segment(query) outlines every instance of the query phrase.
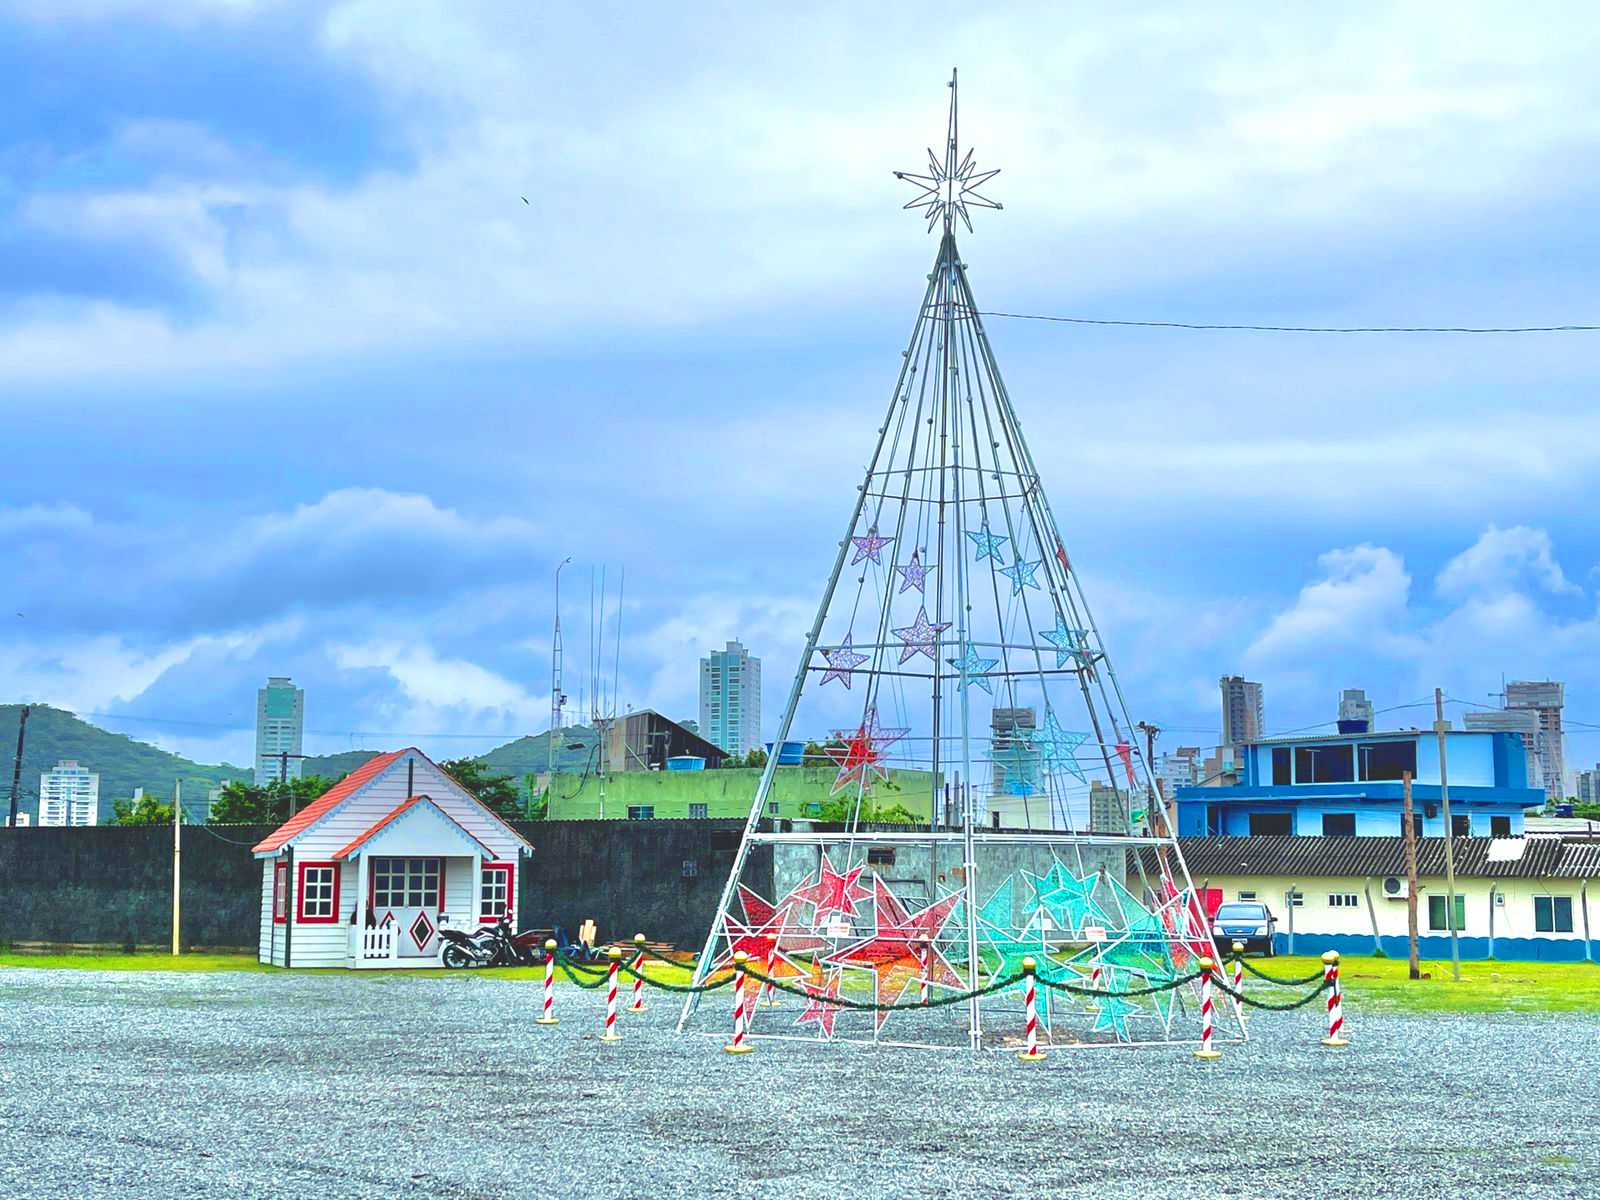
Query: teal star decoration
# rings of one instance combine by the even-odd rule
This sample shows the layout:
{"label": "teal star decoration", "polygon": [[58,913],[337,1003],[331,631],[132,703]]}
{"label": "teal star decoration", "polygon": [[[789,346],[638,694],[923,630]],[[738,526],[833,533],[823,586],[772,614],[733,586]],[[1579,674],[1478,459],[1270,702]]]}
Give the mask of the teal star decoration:
{"label": "teal star decoration", "polygon": [[1054,860],[1043,876],[1037,876],[1023,867],[1021,874],[1031,886],[1032,895],[1025,897],[1022,906],[1025,920],[1030,918],[1041,909],[1040,897],[1058,887],[1069,875],[1059,860]]}
{"label": "teal star decoration", "polygon": [[1005,536],[995,535],[991,533],[986,522],[980,531],[969,531],[966,536],[972,539],[977,550],[975,562],[986,557],[998,559],[998,550],[1009,539]]}
{"label": "teal star decoration", "polygon": [[1048,631],[1040,631],[1040,636],[1046,641],[1056,647],[1056,668],[1064,667],[1069,661],[1076,661],[1079,666],[1089,666],[1091,654],[1087,646],[1087,630],[1071,628],[1065,622],[1064,618],[1058,614],[1055,629]]}
{"label": "teal star decoration", "polygon": [[1072,775],[1081,783],[1087,782],[1081,766],[1077,763],[1076,750],[1090,738],[1087,733],[1072,732],[1064,730],[1052,710],[1047,710],[1043,729],[1034,731],[1030,743],[1039,753],[1044,766],[1053,771],[1059,770]]}
{"label": "teal star decoration", "polygon": [[1005,737],[1008,744],[1005,748],[992,750],[992,761],[1002,768],[1005,792],[1013,796],[1029,796],[1039,792],[1041,757],[1040,752],[1025,735],[1015,732]]}
{"label": "teal star decoration", "polygon": [[1055,886],[1039,895],[1039,902],[1061,928],[1072,931],[1081,930],[1085,924],[1097,924],[1103,920],[1104,914],[1093,897],[1099,876],[1094,874],[1081,879],[1065,871]]}
{"label": "teal star decoration", "polygon": [[1001,568],[999,572],[1012,580],[1013,595],[1021,593],[1025,586],[1040,590],[1040,585],[1034,577],[1037,571],[1042,564],[1042,560],[1027,561],[1018,557],[1011,567]]}
{"label": "teal star decoration", "polygon": [[[978,932],[983,945],[986,966],[991,966],[990,981],[1021,973],[1023,958],[1035,958],[1037,978],[1052,980],[1071,977],[1072,973],[1051,958],[1042,928],[1027,917],[1019,927],[1014,919],[1016,884],[1014,874],[1006,878],[979,910]],[[1042,988],[1039,1000],[1039,1015],[1046,1029],[1050,1026],[1050,1007],[1052,992]],[[1019,990],[1025,985],[1019,980],[1010,990]]]}
{"label": "teal star decoration", "polygon": [[945,660],[960,672],[958,687],[964,691],[970,682],[992,695],[992,687],[986,673],[998,663],[998,659],[980,657],[972,643],[967,643],[965,657]]}
{"label": "teal star decoration", "polygon": [[[1112,1032],[1119,1041],[1129,1041],[1128,1017],[1139,1011],[1139,1006],[1132,1001],[1116,995],[1096,997],[1097,1011],[1092,1032]],[[1102,972],[1101,989],[1110,992],[1122,991],[1130,987],[1130,974],[1115,967],[1107,967]]]}

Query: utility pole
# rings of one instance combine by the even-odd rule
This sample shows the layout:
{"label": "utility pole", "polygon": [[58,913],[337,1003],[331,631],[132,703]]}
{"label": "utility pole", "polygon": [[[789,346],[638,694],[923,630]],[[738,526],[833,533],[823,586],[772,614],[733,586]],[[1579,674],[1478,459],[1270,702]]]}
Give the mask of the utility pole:
{"label": "utility pole", "polygon": [[1436,716],[1434,727],[1437,738],[1439,760],[1442,814],[1445,827],[1445,847],[1447,894],[1447,907],[1446,920],[1451,942],[1453,978],[1457,982],[1461,980],[1456,907],[1456,899],[1453,857],[1453,829],[1449,804],[1446,761],[1446,733],[1449,727],[1443,716],[1442,689],[1435,688]]}
{"label": "utility pole", "polygon": [[173,863],[172,908],[172,939],[171,952],[174,957],[180,955],[181,904],[180,906],[181,850],[180,815],[181,811],[181,778],[175,782],[173,805]]}
{"label": "utility pole", "polygon": [[1418,914],[1418,874],[1417,847],[1412,798],[1412,773],[1405,770],[1402,774],[1403,792],[1403,829],[1408,887],[1407,894],[1407,915],[1409,958],[1409,979],[1420,980]]}
{"label": "utility pole", "polygon": [[25,740],[25,730],[31,707],[25,705],[20,708],[18,734],[12,776],[10,799],[9,826],[14,828],[17,823],[21,775]]}
{"label": "utility pole", "polygon": [[1162,781],[1157,777],[1154,750],[1154,744],[1161,731],[1159,727],[1150,722],[1141,720],[1134,728],[1145,734],[1146,742],[1145,765],[1152,792],[1151,801],[1152,818],[1151,827],[1155,827],[1154,815],[1159,810],[1164,827],[1163,834],[1170,836],[1172,831],[1171,814],[1167,811],[1164,790],[1161,785]]}
{"label": "utility pole", "polygon": [[555,612],[552,648],[552,712],[550,729],[547,738],[547,774],[553,777],[556,760],[555,740],[560,728],[565,697],[562,691],[562,660],[563,654],[560,615],[560,594],[559,587],[561,570],[572,561],[569,555],[555,570]]}
{"label": "utility pole", "polygon": [[[279,785],[287,785],[287,765],[290,758],[302,760],[310,756],[302,754],[292,754],[287,751],[281,751],[275,756],[279,758]],[[289,817],[293,817],[296,813],[297,807],[297,796],[291,792],[289,799]]]}

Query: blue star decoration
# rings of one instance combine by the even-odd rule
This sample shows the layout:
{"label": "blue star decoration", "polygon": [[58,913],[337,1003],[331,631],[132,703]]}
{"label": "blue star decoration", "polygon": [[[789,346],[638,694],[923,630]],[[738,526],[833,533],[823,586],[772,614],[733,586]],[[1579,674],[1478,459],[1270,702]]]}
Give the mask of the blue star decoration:
{"label": "blue star decoration", "polygon": [[1060,928],[1072,931],[1081,930],[1086,923],[1093,924],[1100,923],[1105,916],[1093,897],[1098,881],[1098,874],[1081,879],[1063,870],[1063,878],[1054,887],[1040,893],[1039,902]]}
{"label": "blue star decoration", "polygon": [[[1129,1015],[1140,1011],[1137,1004],[1120,996],[1108,995],[1095,998],[1098,1008],[1092,1032],[1112,1032],[1119,1041],[1129,1041],[1128,1019]],[[1102,972],[1101,991],[1118,992],[1128,989],[1133,982],[1129,972],[1113,967],[1105,967]]]}
{"label": "blue star decoration", "polygon": [[1055,628],[1050,631],[1040,631],[1040,636],[1056,648],[1057,659],[1055,664],[1057,668],[1065,666],[1069,661],[1076,660],[1079,666],[1089,666],[1090,653],[1087,646],[1087,630],[1070,628],[1066,624],[1062,616],[1058,614]]}
{"label": "blue star decoration", "polygon": [[958,686],[960,690],[965,690],[970,681],[992,695],[991,683],[986,673],[997,664],[998,659],[980,657],[973,645],[969,641],[964,657],[945,660],[960,672]]}
{"label": "blue star decoration", "polygon": [[1025,734],[1019,731],[1006,736],[1005,740],[1008,744],[1005,748],[992,750],[992,761],[1002,768],[1006,794],[1018,797],[1036,794],[1039,790],[1041,754]]}
{"label": "blue star decoration", "polygon": [[1040,590],[1040,585],[1034,577],[1037,571],[1042,564],[1042,560],[1027,561],[1018,557],[1011,567],[1001,568],[999,572],[1012,580],[1012,595],[1019,594],[1025,586]]}
{"label": "blue star decoration", "polygon": [[902,593],[913,587],[920,593],[925,593],[925,579],[930,570],[921,563],[919,552],[914,551],[908,564],[895,566],[895,570],[902,575],[902,583],[897,592]]}
{"label": "blue star decoration", "polygon": [[973,541],[977,551],[975,561],[987,557],[999,560],[998,550],[1009,538],[992,534],[986,522],[980,531],[970,531],[965,535]]}
{"label": "blue star decoration", "polygon": [[1088,740],[1089,734],[1067,731],[1062,728],[1053,710],[1047,710],[1043,728],[1034,732],[1031,740],[1033,745],[1039,752],[1045,766],[1052,770],[1060,770],[1075,776],[1080,783],[1088,782],[1076,757],[1077,748]]}

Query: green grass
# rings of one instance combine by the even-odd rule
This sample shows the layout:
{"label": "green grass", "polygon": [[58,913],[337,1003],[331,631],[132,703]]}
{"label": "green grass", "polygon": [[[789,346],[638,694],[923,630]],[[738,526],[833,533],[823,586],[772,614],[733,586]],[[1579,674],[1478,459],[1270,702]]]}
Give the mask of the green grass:
{"label": "green grass", "polygon": [[[1357,1010],[1412,1012],[1563,1012],[1600,1013],[1600,965],[1589,963],[1514,963],[1483,961],[1462,962],[1460,983],[1453,981],[1450,962],[1424,958],[1419,965],[1426,979],[1410,980],[1405,959],[1348,956],[1341,958],[1341,977],[1348,1006]],[[1290,978],[1307,976],[1322,964],[1315,957],[1283,956],[1269,960],[1249,960],[1271,975]],[[1247,975],[1247,988],[1260,983]]]}
{"label": "green grass", "polygon": [[[1410,981],[1404,959],[1347,956],[1340,961],[1347,1003],[1353,1012],[1547,1012],[1600,1013],[1600,964],[1463,962],[1461,983],[1452,981],[1449,961],[1424,960],[1420,968],[1429,978]],[[276,972],[280,969],[263,965],[249,955],[187,953],[176,957],[154,952],[131,954],[0,954],[0,968],[27,968],[199,972]],[[1300,956],[1250,960],[1269,974],[1285,978],[1304,977],[1321,968],[1320,958]],[[350,972],[369,979],[394,979],[422,977],[480,978],[480,972],[425,968],[405,971]],[[542,979],[541,966],[493,970],[492,978],[535,982]],[[649,974],[671,983],[686,983],[688,971],[658,963],[647,968]],[[1268,985],[1247,975],[1246,988],[1261,996]]]}

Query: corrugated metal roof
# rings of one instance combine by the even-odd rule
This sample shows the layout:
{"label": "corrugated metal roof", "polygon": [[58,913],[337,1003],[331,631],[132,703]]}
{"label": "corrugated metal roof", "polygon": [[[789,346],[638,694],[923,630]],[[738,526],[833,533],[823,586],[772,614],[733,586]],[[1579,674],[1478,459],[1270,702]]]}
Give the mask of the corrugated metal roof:
{"label": "corrugated metal roof", "polygon": [[[1397,876],[1406,874],[1405,838],[1393,837],[1236,836],[1180,839],[1180,846],[1191,877],[1198,883],[1209,877],[1247,874],[1321,876]],[[1505,839],[1472,837],[1452,839],[1455,874],[1470,877],[1507,877],[1534,878],[1558,876],[1600,877],[1600,844],[1566,842],[1554,837],[1525,838],[1520,855],[1510,858]],[[1423,838],[1417,840],[1418,872],[1433,878],[1445,875],[1445,839]],[[1156,870],[1153,855],[1146,850],[1147,868]],[[1498,850],[1493,860],[1489,851],[1498,843]]]}

